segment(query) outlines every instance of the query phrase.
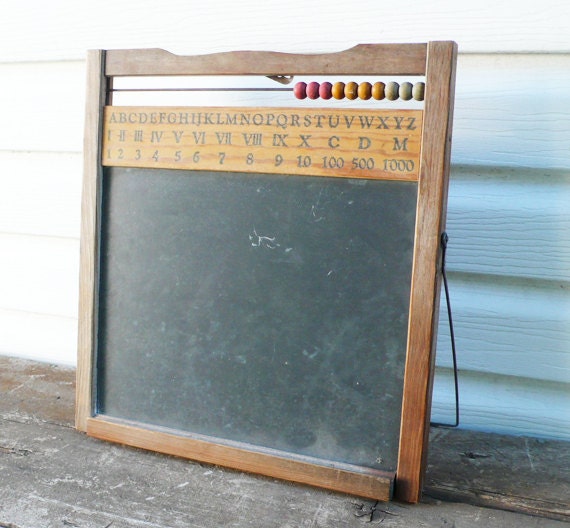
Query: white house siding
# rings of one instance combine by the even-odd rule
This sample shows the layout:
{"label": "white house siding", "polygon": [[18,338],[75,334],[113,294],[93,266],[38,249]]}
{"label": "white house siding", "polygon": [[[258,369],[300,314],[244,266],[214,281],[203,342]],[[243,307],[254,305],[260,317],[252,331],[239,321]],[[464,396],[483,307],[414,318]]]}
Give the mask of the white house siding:
{"label": "white house siding", "polygon": [[[570,439],[570,89],[570,4],[564,0],[460,3],[454,0],[410,2],[406,9],[373,0],[366,0],[349,7],[346,2],[317,1],[165,2],[145,0],[39,1],[10,2],[0,17],[0,315],[0,353],[74,365],[76,349],[78,262],[85,65],[85,50],[96,48],[159,47],[183,54],[249,49],[301,52],[337,51],[364,42],[416,42],[440,39],[456,39],[460,49],[458,68],[448,223],[448,265],[460,369],[461,415],[463,427]],[[449,333],[442,303],[433,414],[437,421],[450,420],[454,414]]]}

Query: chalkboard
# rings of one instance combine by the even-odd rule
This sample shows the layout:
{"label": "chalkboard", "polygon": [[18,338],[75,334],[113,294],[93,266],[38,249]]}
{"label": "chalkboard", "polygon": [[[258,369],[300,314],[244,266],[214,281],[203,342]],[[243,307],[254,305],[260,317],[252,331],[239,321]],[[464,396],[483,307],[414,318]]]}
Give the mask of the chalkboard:
{"label": "chalkboard", "polygon": [[417,189],[416,183],[311,177],[139,169],[108,168],[103,178],[103,194],[97,399],[99,413],[197,433],[342,462],[396,471],[403,381],[406,348]]}
{"label": "chalkboard", "polygon": [[[379,500],[419,501],[425,472],[440,283],[441,235],[445,226],[455,67],[457,47],[452,41],[421,44],[361,45],[339,53],[300,55],[253,51],[182,57],[160,50],[100,50],[89,52],[82,205],[76,422],[77,429],[100,439]],[[158,94],[166,99],[159,104],[146,100]]]}

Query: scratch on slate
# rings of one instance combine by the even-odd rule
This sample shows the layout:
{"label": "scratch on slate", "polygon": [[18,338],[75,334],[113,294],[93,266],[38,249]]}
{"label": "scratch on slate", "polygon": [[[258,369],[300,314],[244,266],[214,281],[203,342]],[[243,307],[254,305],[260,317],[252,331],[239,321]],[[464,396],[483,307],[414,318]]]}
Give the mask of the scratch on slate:
{"label": "scratch on slate", "polygon": [[275,241],[276,236],[272,237],[263,235],[259,235],[254,226],[252,234],[249,235],[249,239],[253,247],[264,247],[270,249],[275,249],[281,245]]}

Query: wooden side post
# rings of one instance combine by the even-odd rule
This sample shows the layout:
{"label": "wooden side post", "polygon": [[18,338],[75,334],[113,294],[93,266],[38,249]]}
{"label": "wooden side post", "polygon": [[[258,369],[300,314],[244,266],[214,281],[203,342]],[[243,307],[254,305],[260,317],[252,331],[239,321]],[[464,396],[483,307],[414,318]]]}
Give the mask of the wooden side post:
{"label": "wooden side post", "polygon": [[87,82],[84,148],[84,167],[82,192],[80,262],[79,310],[77,377],[76,428],[82,431],[87,431],[87,420],[93,413],[92,383],[93,363],[95,359],[96,297],[97,269],[97,212],[99,200],[98,188],[101,178],[100,152],[103,108],[106,100],[107,85],[104,73],[105,61],[105,52],[100,50],[88,52],[87,63]]}
{"label": "wooden side post", "polygon": [[445,222],[451,146],[451,139],[457,46],[454,42],[429,42],[426,69],[426,88],[420,175],[419,185],[414,267],[412,273],[412,287],[408,339],[408,354],[405,373],[399,457],[395,493],[396,498],[408,502],[417,502],[421,499],[422,482],[426,463],[430,416],[440,288],[440,262],[441,254],[440,237],[445,228]]}

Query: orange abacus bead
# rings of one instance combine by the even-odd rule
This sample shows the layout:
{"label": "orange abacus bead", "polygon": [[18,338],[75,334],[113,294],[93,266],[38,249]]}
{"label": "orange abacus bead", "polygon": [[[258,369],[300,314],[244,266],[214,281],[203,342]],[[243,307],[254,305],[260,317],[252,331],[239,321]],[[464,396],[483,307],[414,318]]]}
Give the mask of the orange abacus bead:
{"label": "orange abacus bead", "polygon": [[345,94],[345,84],[342,82],[335,82],[333,86],[332,87],[332,95],[335,99],[339,100],[344,98]]}
{"label": "orange abacus bead", "polygon": [[361,99],[366,100],[370,99],[372,90],[372,85],[368,82],[362,82],[358,87],[358,97]]}
{"label": "orange abacus bead", "polygon": [[375,82],[373,86],[372,87],[372,92],[371,90],[372,97],[376,100],[380,100],[384,99],[385,95],[385,84],[382,82]]}
{"label": "orange abacus bead", "polygon": [[344,92],[347,99],[352,100],[356,99],[358,96],[358,84],[355,82],[350,82],[346,84]]}
{"label": "orange abacus bead", "polygon": [[386,98],[391,101],[397,100],[399,96],[399,84],[396,82],[391,81],[387,85],[385,91]]}

